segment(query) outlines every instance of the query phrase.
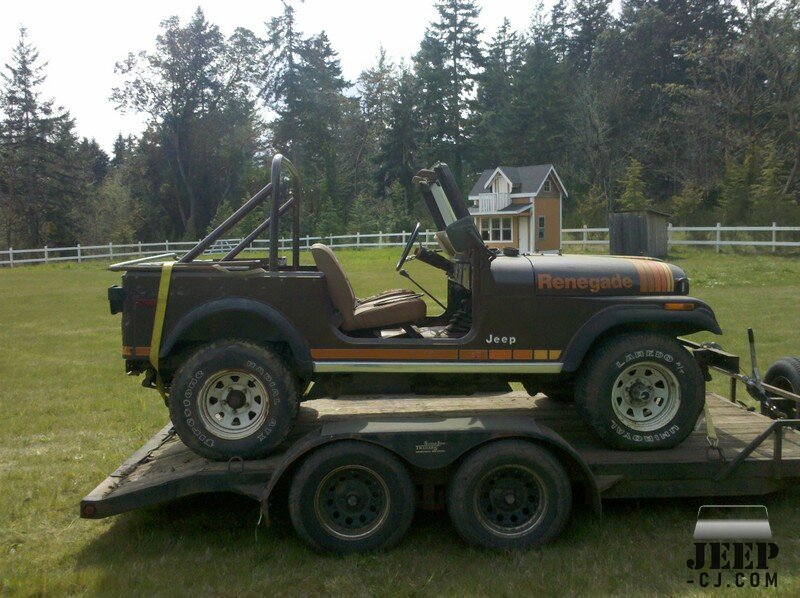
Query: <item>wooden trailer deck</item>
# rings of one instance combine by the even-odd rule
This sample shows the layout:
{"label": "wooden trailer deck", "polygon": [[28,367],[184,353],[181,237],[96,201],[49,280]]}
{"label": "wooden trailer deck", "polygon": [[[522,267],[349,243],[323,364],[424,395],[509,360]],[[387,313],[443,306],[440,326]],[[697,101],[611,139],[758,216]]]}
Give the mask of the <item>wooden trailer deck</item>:
{"label": "wooden trailer deck", "polygon": [[[668,450],[633,452],[612,450],[600,443],[581,419],[573,405],[557,403],[543,396],[529,397],[524,391],[468,397],[430,397],[387,398],[365,397],[310,401],[302,404],[297,425],[286,444],[286,448],[321,423],[354,418],[387,420],[417,416],[434,417],[465,417],[492,414],[527,416],[558,433],[578,451],[594,475],[603,498],[751,495],[766,494],[800,482],[800,432],[755,412],[751,412],[717,395],[707,395],[722,455],[709,447],[702,418],[697,430],[680,446]],[[283,457],[283,451],[258,461],[213,462],[198,456],[185,447],[168,425],[81,501],[81,517],[99,518],[201,492],[232,491],[257,496]]]}

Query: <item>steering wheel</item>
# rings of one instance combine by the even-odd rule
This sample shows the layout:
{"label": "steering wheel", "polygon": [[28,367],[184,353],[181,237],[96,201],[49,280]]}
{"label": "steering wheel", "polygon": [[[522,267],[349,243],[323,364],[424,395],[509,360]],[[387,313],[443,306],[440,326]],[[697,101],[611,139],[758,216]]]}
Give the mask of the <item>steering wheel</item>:
{"label": "steering wheel", "polygon": [[406,261],[411,250],[419,235],[421,225],[418,221],[406,245],[405,246],[402,254],[396,265],[396,271],[400,271]]}

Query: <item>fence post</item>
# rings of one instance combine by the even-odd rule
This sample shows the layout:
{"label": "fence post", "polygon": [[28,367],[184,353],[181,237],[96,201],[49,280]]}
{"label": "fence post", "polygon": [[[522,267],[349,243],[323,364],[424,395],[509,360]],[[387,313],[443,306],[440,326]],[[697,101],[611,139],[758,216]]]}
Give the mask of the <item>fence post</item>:
{"label": "fence post", "polygon": [[587,249],[588,233],[587,229],[588,225],[584,224],[583,226],[582,237],[582,251],[586,251]]}
{"label": "fence post", "polygon": [[357,248],[360,247],[360,232],[357,232],[356,235],[356,246]]}
{"label": "fence post", "polygon": [[777,226],[776,222],[772,222],[772,252],[776,252],[777,246],[776,247],[777,235],[776,226]]}
{"label": "fence post", "polygon": [[109,242],[109,257],[113,257],[113,243],[111,242]]}
{"label": "fence post", "polygon": [[721,233],[720,229],[721,225],[718,221],[716,224],[716,237],[715,252],[718,253],[720,252]]}
{"label": "fence post", "polygon": [[169,241],[167,240],[165,240],[165,252],[169,252]]}
{"label": "fence post", "polygon": [[379,231],[378,244],[379,247],[383,245],[383,232],[381,231]]}
{"label": "fence post", "polygon": [[46,244],[44,247],[44,259],[45,263],[48,263],[49,259],[48,247]]}
{"label": "fence post", "polygon": [[402,232],[402,244],[405,245],[406,241],[406,232],[404,229]]}
{"label": "fence post", "polygon": [[77,245],[77,260],[79,264],[82,262],[82,258],[81,245],[79,242]]}
{"label": "fence post", "polygon": [[14,252],[13,247],[9,246],[9,267],[13,269],[14,265],[13,252]]}
{"label": "fence post", "polygon": [[329,236],[330,246],[333,246],[334,244],[334,236],[332,235]]}
{"label": "fence post", "polygon": [[142,255],[142,242],[140,241],[138,241],[138,253],[141,258]]}
{"label": "fence post", "polygon": [[668,242],[668,251],[671,246],[672,242],[672,226],[673,226],[671,222],[668,222],[667,240]]}

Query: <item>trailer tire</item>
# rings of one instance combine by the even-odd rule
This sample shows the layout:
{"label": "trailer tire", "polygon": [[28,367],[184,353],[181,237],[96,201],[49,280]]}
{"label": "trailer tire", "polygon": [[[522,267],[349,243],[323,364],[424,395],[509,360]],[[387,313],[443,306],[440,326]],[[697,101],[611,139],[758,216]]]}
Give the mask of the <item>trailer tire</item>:
{"label": "trailer tire", "polygon": [[299,536],[315,550],[342,553],[359,552],[389,548],[400,540],[409,528],[414,514],[415,504],[414,486],[408,472],[399,459],[387,450],[365,442],[341,441],[318,449],[305,459],[293,477],[289,497],[289,507],[292,523]]}
{"label": "trailer tire", "polygon": [[469,543],[495,550],[522,550],[541,545],[555,538],[564,528],[570,517],[572,501],[570,481],[562,465],[545,449],[527,441],[519,440],[500,440],[490,442],[467,457],[452,476],[448,486],[447,507],[451,521],[463,539]]}
{"label": "trailer tire", "polygon": [[[770,366],[764,376],[764,382],[768,384],[795,394],[800,394],[800,358],[796,357],[783,357]],[[770,401],[781,411],[785,413],[787,417],[791,418],[800,416],[800,406],[790,399],[777,397]]]}
{"label": "trailer tire", "polygon": [[624,450],[646,450],[670,448],[678,445],[692,432],[705,403],[705,389],[702,371],[694,358],[675,338],[661,334],[629,333],[609,337],[597,347],[579,372],[576,383],[576,404],[580,413],[602,440],[611,447]]}
{"label": "trailer tire", "polygon": [[212,343],[197,350],[179,367],[170,385],[169,406],[171,420],[181,440],[196,453],[213,460],[227,460],[232,458],[253,459],[264,457],[276,448],[287,436],[295,421],[299,405],[299,395],[297,383],[282,360],[274,352],[250,342],[238,340],[226,340]]}

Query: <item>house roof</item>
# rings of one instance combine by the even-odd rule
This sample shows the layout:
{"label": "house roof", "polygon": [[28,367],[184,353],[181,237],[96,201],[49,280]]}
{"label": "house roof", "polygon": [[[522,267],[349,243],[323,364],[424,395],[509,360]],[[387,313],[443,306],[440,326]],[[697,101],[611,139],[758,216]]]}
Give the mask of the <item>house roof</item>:
{"label": "house roof", "polygon": [[481,216],[514,215],[523,213],[531,208],[531,203],[526,204],[510,204],[499,210],[494,212],[481,212],[476,208],[470,208],[469,211],[471,216]]}
{"label": "house roof", "polygon": [[537,165],[516,167],[510,166],[500,166],[494,169],[485,169],[471,190],[469,196],[473,197],[486,192],[487,187],[498,172],[512,184],[512,193],[524,193],[537,194],[551,170],[566,196],[567,192],[560,178],[552,164]]}

